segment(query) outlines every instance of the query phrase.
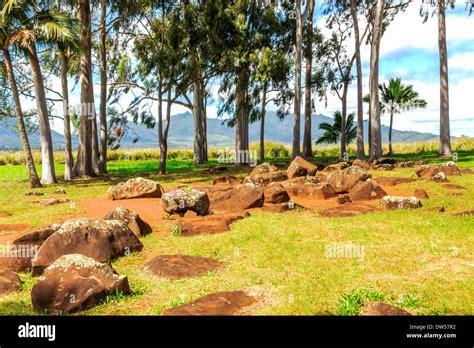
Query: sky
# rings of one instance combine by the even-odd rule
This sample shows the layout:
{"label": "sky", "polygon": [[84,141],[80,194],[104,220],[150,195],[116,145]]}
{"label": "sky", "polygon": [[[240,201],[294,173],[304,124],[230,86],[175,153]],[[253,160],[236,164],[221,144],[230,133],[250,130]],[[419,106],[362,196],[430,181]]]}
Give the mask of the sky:
{"label": "sky", "polygon": [[[394,129],[424,132],[439,134],[439,66],[437,32],[437,16],[431,17],[425,24],[419,14],[421,0],[417,0],[410,4],[405,12],[398,15],[390,25],[382,38],[380,58],[380,82],[386,82],[389,78],[400,77],[404,84],[412,84],[414,88],[428,104],[427,109],[407,112],[395,116]],[[465,0],[457,0],[455,10],[447,11],[447,35],[450,99],[451,135],[456,136],[466,135],[474,137],[474,15],[469,17],[465,9]],[[329,94],[327,104],[316,101],[316,113],[328,116],[341,109],[341,103],[337,97]],[[364,95],[368,93],[370,46],[363,46],[361,51],[364,77],[363,90]],[[356,81],[349,87],[348,100],[348,112],[357,111],[357,94]],[[71,93],[71,105],[79,105],[79,87]],[[217,117],[217,103],[211,103],[208,107],[208,117]],[[316,25],[328,34],[324,19],[316,14]],[[172,105],[172,115],[189,111],[184,106]],[[217,100],[218,80],[210,86],[211,94]],[[57,119],[53,124],[53,128],[62,134],[62,124]],[[352,54],[354,45],[350,40],[347,47],[348,54]],[[99,84],[95,88],[96,100],[99,100]],[[382,123],[388,125],[388,116],[382,116]],[[317,0],[316,11],[318,11],[321,0]],[[59,84],[59,80],[53,79],[52,84]],[[360,27],[365,27],[362,21]],[[151,109],[156,113],[156,108]],[[270,105],[269,109],[275,108]]]}

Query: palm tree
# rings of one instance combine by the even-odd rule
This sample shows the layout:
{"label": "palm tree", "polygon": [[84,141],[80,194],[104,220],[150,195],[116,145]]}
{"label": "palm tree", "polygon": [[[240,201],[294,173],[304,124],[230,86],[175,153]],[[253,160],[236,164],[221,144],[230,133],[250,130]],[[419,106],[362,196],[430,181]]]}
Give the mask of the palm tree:
{"label": "palm tree", "polygon": [[9,41],[10,37],[7,30],[9,29],[3,26],[7,23],[2,20],[0,31],[0,42],[2,49],[6,73],[10,84],[18,125],[19,132],[26,161],[26,165],[28,170],[28,177],[30,188],[38,188],[42,186],[35,167],[27,134],[17,85],[13,70],[13,66],[11,56],[8,48],[10,44]]}
{"label": "palm tree", "polygon": [[[324,122],[319,125],[319,129],[321,129],[325,131],[323,135],[316,141],[316,144],[336,144],[340,142],[341,134],[342,114],[340,111],[336,111],[333,115],[335,123],[331,124]],[[346,122],[346,145],[354,141],[357,137],[357,126],[353,124],[355,115],[356,114],[352,113],[348,115]]]}
{"label": "palm tree", "polygon": [[26,54],[30,62],[35,92],[39,124],[42,155],[42,172],[41,183],[48,184],[57,182],[55,174],[54,163],[53,148],[46,97],[43,78],[37,48],[37,44],[43,46],[55,42],[67,40],[72,37],[69,25],[69,16],[61,12],[53,12],[46,8],[41,8],[38,4],[33,1],[19,0],[8,0],[3,3],[1,14],[2,21],[9,24],[8,30],[10,33],[8,43],[15,46]]}
{"label": "palm tree", "polygon": [[418,108],[426,108],[427,104],[425,100],[419,98],[419,93],[414,90],[412,85],[403,85],[400,78],[391,78],[387,86],[385,83],[378,85],[381,93],[380,101],[381,107],[381,111],[390,115],[389,138],[389,155],[393,154],[392,145],[392,140],[393,118],[394,114],[398,114],[404,111],[414,110]]}

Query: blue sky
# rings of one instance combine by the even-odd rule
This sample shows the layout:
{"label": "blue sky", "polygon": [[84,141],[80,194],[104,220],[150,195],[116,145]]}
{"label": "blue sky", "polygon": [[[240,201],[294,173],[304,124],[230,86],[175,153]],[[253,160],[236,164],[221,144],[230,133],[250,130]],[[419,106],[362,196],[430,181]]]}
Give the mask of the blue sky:
{"label": "blue sky", "polygon": [[[437,16],[431,17],[425,24],[419,14],[421,0],[415,0],[404,13],[399,14],[386,31],[381,42],[380,69],[380,83],[392,77],[401,77],[405,84],[412,84],[420,94],[428,103],[427,109],[404,113],[396,116],[394,128],[402,130],[412,130],[439,134],[439,73],[437,31]],[[474,16],[468,17],[463,0],[457,0],[456,9],[447,12],[447,37],[449,66],[451,131],[454,136],[466,135],[474,137],[474,104],[473,100],[474,82]],[[330,116],[335,111],[341,108],[339,99],[335,96],[329,95],[327,106],[320,102],[316,102],[316,113]],[[362,46],[364,85],[364,94],[368,93],[368,84],[370,47]],[[356,111],[356,86],[354,81],[349,90],[348,99],[348,112]],[[324,19],[316,13],[316,24],[327,34],[331,33],[324,25]],[[79,87],[71,93],[71,105],[79,105]],[[208,107],[208,117],[217,117],[217,103],[211,103]],[[172,105],[172,115],[188,111],[186,108],[176,105]],[[211,95],[217,99],[218,81],[210,86]],[[62,124],[57,120],[53,125],[54,129],[62,134]],[[353,52],[354,43],[349,40],[347,48],[349,55]],[[382,123],[388,124],[388,116],[382,116]],[[95,85],[95,91],[98,102],[99,85]],[[316,12],[318,10],[321,0],[317,0]],[[53,78],[52,84],[60,83]],[[361,19],[361,28],[366,26]],[[128,98],[124,97],[124,107]],[[35,101],[28,102],[33,106]],[[157,112],[154,106],[151,111]]]}

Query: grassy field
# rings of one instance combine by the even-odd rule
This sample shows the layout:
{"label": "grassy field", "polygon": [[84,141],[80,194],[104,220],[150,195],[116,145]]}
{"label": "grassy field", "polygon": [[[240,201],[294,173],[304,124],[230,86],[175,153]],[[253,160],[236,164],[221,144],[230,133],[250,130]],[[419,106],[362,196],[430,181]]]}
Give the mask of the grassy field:
{"label": "grassy field", "polygon": [[[100,305],[79,314],[92,315],[158,315],[165,309],[183,304],[209,293],[228,290],[249,289],[261,295],[264,301],[253,313],[263,315],[357,315],[362,303],[383,299],[417,314],[440,315],[474,315],[474,217],[450,217],[453,212],[474,209],[474,174],[450,178],[450,182],[470,188],[464,196],[446,197],[448,190],[433,182],[410,183],[396,186],[410,192],[421,186],[434,197],[422,202],[427,207],[444,205],[448,211],[444,214],[419,211],[394,211],[369,214],[348,218],[321,218],[316,212],[308,211],[279,214],[256,212],[246,219],[234,223],[230,232],[214,235],[190,237],[149,235],[143,238],[144,251],[111,262],[117,272],[128,276],[133,292],[132,296],[111,296]],[[183,183],[211,183],[212,179],[221,175],[202,171],[207,167],[217,165],[215,159],[207,166],[193,166],[192,160],[174,159],[169,161],[169,174],[161,176],[155,174],[158,164],[156,160],[139,161],[129,158],[109,162],[110,176],[49,186],[40,190],[46,196],[59,187],[65,188],[68,197],[77,202],[89,197],[104,196],[109,185],[138,175],[158,180],[167,188]],[[28,190],[25,167],[17,165],[0,165],[0,212],[9,212],[13,216],[0,219],[0,224],[15,223],[27,223],[37,227],[52,223],[67,216],[83,216],[79,203],[40,208],[29,203],[36,198],[24,196]],[[182,254],[215,258],[227,264],[224,269],[203,277],[173,281],[151,278],[138,269],[151,258],[162,254]],[[0,315],[33,315],[30,292],[36,280],[31,274],[20,274],[24,283],[20,292],[0,298]],[[365,248],[364,258],[326,257],[327,248],[334,243],[352,243]],[[422,159],[429,163],[444,161],[436,157],[435,149],[424,153],[406,153],[394,157],[401,159]],[[471,147],[458,150],[458,166],[474,169],[474,152]],[[394,171],[373,171],[373,177],[382,176],[415,177],[414,169],[398,169]],[[229,173],[243,178],[251,169],[229,167]],[[316,157],[314,163],[333,161],[334,157]],[[289,158],[281,157],[271,161],[289,162]],[[57,169],[60,176],[63,167],[58,163]]]}

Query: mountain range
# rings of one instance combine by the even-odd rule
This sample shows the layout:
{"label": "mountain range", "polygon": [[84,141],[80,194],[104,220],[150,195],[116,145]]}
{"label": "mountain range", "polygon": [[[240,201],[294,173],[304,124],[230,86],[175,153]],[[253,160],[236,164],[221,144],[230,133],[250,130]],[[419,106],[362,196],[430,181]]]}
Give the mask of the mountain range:
{"label": "mountain range", "polygon": [[[192,148],[194,139],[194,121],[191,113],[187,112],[171,117],[168,143],[170,148]],[[293,118],[291,114],[282,120],[278,118],[276,112],[270,111],[266,113],[265,132],[265,140],[287,144],[292,143]],[[140,124],[129,124],[130,129],[121,142],[121,148],[152,148],[158,146],[156,128],[150,129]],[[231,147],[234,143],[235,133],[234,129],[230,128],[225,124],[223,119],[208,118],[207,122],[208,130],[208,147]],[[16,119],[5,119],[0,121],[0,150],[21,149],[21,141],[16,126]],[[411,131],[401,131],[394,129],[392,137],[394,143],[413,142],[419,142],[438,139],[438,135]],[[312,130],[313,139],[318,139],[324,132],[318,128],[322,122],[333,123],[333,118],[318,114],[320,115],[313,115]],[[259,140],[259,123],[254,123],[249,126],[249,135],[251,143]],[[55,149],[62,149],[64,145],[64,138],[62,134],[52,130],[53,142]],[[40,148],[40,143],[38,130],[28,132],[31,148]],[[382,125],[382,139],[384,143],[388,142],[389,127]],[[364,121],[364,135],[367,141],[367,133],[368,123]],[[77,139],[73,138],[73,146],[77,146]],[[302,131],[303,129],[303,116],[302,118]]]}

